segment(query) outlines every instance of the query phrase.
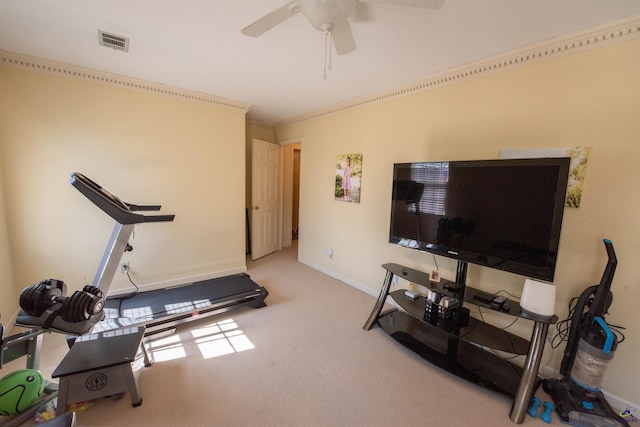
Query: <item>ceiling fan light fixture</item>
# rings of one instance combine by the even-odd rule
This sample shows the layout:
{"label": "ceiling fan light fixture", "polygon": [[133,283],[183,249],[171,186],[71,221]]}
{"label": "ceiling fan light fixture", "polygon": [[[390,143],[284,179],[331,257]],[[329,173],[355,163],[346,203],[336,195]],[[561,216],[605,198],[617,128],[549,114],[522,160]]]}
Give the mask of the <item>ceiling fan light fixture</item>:
{"label": "ceiling fan light fixture", "polygon": [[293,0],[268,13],[241,30],[243,34],[252,37],[257,37],[298,13],[302,14],[314,28],[325,33],[325,57],[324,78],[327,79],[327,70],[331,70],[331,56],[332,44],[338,55],[344,55],[356,50],[356,45],[349,21],[356,13],[359,3],[387,3],[399,6],[434,9],[439,7],[447,0]]}
{"label": "ceiling fan light fixture", "polygon": [[332,31],[331,30],[333,29],[333,24],[329,23],[323,23],[325,24],[321,24],[320,28],[323,32],[327,33]]}

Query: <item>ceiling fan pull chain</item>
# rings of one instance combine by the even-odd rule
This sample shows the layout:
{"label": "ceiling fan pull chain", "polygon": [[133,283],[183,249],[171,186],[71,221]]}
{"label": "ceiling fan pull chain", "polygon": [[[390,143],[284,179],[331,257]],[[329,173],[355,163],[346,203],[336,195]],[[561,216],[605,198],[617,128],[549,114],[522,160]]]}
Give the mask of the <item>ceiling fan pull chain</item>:
{"label": "ceiling fan pull chain", "polygon": [[328,69],[331,70],[332,70],[332,49],[333,45],[332,40],[333,40],[331,36],[330,31],[327,37],[328,39],[328,46],[329,58]]}
{"label": "ceiling fan pull chain", "polygon": [[328,50],[330,51],[329,43],[330,37],[329,39],[329,34],[330,34],[328,30],[325,30],[325,37],[324,64],[324,72],[323,76],[325,81],[327,78],[327,70],[330,70],[330,58],[328,62]]}
{"label": "ceiling fan pull chain", "polygon": [[332,39],[330,30],[327,29],[324,31],[325,35],[325,41],[324,64],[324,80],[328,79],[327,78],[327,71],[332,69]]}

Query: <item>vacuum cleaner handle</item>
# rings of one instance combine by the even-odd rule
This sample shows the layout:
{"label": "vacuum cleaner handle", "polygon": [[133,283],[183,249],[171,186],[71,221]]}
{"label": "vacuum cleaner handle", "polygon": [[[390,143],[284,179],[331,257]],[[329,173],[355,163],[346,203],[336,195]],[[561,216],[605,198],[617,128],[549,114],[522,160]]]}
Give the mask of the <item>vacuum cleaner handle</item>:
{"label": "vacuum cleaner handle", "polygon": [[[571,322],[570,330],[559,373],[563,377],[567,377],[571,370],[576,354],[581,331],[583,327],[593,322],[595,318],[604,318],[604,314],[611,303],[613,296],[610,290],[613,277],[617,264],[617,260],[611,239],[603,239],[608,258],[606,267],[599,285],[594,285],[587,288],[581,294],[575,307],[574,317]],[[583,313],[592,295],[594,295],[592,302],[587,313]]]}
{"label": "vacuum cleaner handle", "polygon": [[603,239],[603,241],[605,245],[609,259],[615,264],[613,265],[617,265],[617,260],[613,246],[612,241],[608,239]]}
{"label": "vacuum cleaner handle", "polygon": [[608,261],[604,272],[592,303],[589,313],[591,318],[599,317],[603,318],[608,305],[609,293],[611,285],[617,264],[617,260],[612,242],[608,239],[603,239],[608,257]]}

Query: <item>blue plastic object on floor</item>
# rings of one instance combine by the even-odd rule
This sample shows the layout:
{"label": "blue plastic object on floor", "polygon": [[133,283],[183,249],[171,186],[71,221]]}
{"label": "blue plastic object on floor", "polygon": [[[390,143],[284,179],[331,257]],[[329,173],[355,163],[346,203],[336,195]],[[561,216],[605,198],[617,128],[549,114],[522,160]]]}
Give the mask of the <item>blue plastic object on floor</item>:
{"label": "blue plastic object on floor", "polygon": [[537,397],[535,396],[531,399],[527,412],[531,417],[536,418],[537,418],[538,414],[538,408],[542,405],[542,401]]}
{"label": "blue plastic object on floor", "polygon": [[544,411],[541,416],[542,420],[547,423],[551,423],[552,419],[552,413],[554,409],[554,406],[552,402],[548,401],[545,401],[543,405]]}

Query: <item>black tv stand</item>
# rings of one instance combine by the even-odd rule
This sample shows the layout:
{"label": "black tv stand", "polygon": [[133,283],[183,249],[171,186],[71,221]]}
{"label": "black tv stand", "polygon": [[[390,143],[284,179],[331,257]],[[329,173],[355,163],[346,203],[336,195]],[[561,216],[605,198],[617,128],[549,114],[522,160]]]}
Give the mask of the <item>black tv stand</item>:
{"label": "black tv stand", "polygon": [[[458,262],[456,282],[444,280],[432,282],[426,273],[393,263],[383,265],[386,275],[379,297],[363,329],[370,330],[376,323],[394,339],[432,363],[460,377],[513,397],[513,402],[510,414],[511,421],[519,424],[524,421],[529,402],[539,378],[538,371],[549,324],[557,322],[557,316],[543,317],[522,311],[518,303],[512,300],[507,308],[493,309],[482,291],[466,286],[467,263]],[[456,318],[447,322],[425,319],[425,297],[421,296],[415,299],[406,298],[404,290],[390,291],[391,284],[396,276],[443,295],[455,297],[462,301],[488,309],[532,320],[534,324],[531,337],[529,341],[479,320],[468,316],[469,308],[461,307]],[[499,357],[485,348],[526,356],[525,364],[521,367]],[[380,314],[388,295],[402,308]]]}

